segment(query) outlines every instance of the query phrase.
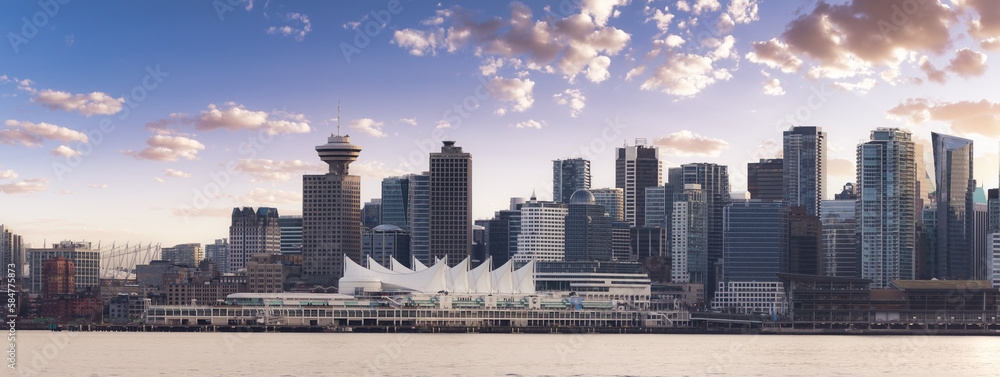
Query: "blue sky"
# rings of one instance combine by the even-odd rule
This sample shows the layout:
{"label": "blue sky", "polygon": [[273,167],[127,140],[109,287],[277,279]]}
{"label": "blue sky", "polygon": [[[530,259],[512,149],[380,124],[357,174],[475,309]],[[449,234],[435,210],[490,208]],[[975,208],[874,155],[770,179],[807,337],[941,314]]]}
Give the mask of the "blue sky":
{"label": "blue sky", "polygon": [[474,157],[474,216],[485,219],[515,196],[551,197],[551,160],[582,156],[592,160],[594,187],[614,186],[614,148],[640,137],[659,147],[666,167],[702,161],[729,165],[733,190],[745,190],[745,164],[780,152],[781,131],[793,124],[822,126],[829,136],[828,196],[854,177],[854,148],[876,127],[905,127],[926,145],[932,130],[975,139],[976,177],[982,186],[997,187],[1000,104],[995,88],[999,76],[990,66],[1000,49],[1000,4],[981,0],[787,2],[756,0],[484,2],[316,2],[219,0],[182,2],[7,2],[0,6],[3,41],[0,51],[0,220],[35,245],[60,239],[175,243],[206,242],[227,236],[232,206],[275,206],[283,214],[300,214],[301,174],[324,170],[313,148],[336,130],[339,100],[342,131],[364,149],[350,171],[362,176],[363,201],[379,196],[381,177],[427,170],[426,153],[439,148],[441,140],[454,140]]}

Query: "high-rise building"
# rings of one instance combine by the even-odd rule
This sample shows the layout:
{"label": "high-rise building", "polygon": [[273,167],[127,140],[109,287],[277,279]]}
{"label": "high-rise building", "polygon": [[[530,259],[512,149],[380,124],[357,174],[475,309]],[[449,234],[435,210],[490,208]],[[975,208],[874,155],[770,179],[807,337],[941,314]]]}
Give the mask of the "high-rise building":
{"label": "high-rise building", "polygon": [[200,262],[206,257],[200,243],[177,244],[174,247],[161,249],[161,259],[172,262],[176,264],[192,267],[197,267]]}
{"label": "high-rise building", "polygon": [[29,262],[30,280],[30,293],[41,293],[43,289],[44,273],[43,267],[46,260],[58,257],[62,257],[73,263],[75,274],[74,280],[77,293],[99,286],[101,256],[99,251],[91,248],[91,242],[82,242],[63,241],[52,245],[52,248],[33,248],[27,250]]}
{"label": "high-rise building", "polygon": [[410,236],[400,228],[394,225],[384,224],[368,230],[365,230],[362,235],[362,249],[363,259],[366,260],[369,256],[381,265],[387,267],[391,266],[391,258],[394,258],[405,265],[410,266]]}
{"label": "high-rise building", "polygon": [[788,207],[782,203],[757,200],[735,201],[724,209],[725,222],[724,241],[725,247],[722,279],[720,279],[720,286],[724,282],[778,282],[777,273],[788,272],[787,236],[788,229]]}
{"label": "high-rise building", "polygon": [[635,261],[632,257],[634,253],[633,253],[631,245],[631,237],[630,226],[627,222],[621,221],[612,221],[612,260],[622,262]]}
{"label": "high-rise building", "polygon": [[835,195],[835,200],[849,200],[853,201],[857,199],[857,195],[854,184],[851,182],[847,182],[843,187],[842,191]]}
{"label": "high-rise building", "polygon": [[14,233],[7,227],[0,223],[0,262],[5,269],[10,264],[16,264],[15,270],[19,281],[23,272],[23,267],[25,263],[25,256],[22,236]]}
{"label": "high-rise building", "polygon": [[494,217],[489,223],[489,239],[488,243],[489,251],[489,256],[493,258],[493,266],[494,268],[504,265],[517,251],[517,240],[520,233],[520,225],[521,213],[519,209],[516,210],[506,210],[496,211]]}
{"label": "high-rise building", "polygon": [[637,139],[634,146],[625,146],[617,149],[616,170],[616,187],[623,189],[624,197],[624,221],[628,222],[635,227],[642,227],[645,223],[645,188],[659,186],[661,182],[661,162],[659,158],[659,151],[657,147],[645,145],[645,139]]}
{"label": "high-rise building", "polygon": [[213,244],[205,244],[205,258],[211,260],[217,267],[221,273],[230,273],[228,265],[229,245],[227,237],[222,239],[216,239]]}
{"label": "high-rise building", "polygon": [[283,254],[301,254],[303,245],[303,221],[302,216],[279,216],[280,242],[280,252]]}
{"label": "high-rise building", "polygon": [[541,261],[563,261],[565,257],[566,218],[568,211],[566,204],[560,203],[540,201],[533,195],[530,200],[522,205],[520,213],[520,232],[517,238],[517,253],[512,257],[515,262],[527,262],[532,260]]}
{"label": "high-rise building", "polygon": [[473,225],[472,212],[472,159],[471,154],[463,152],[461,147],[455,146],[455,141],[444,141],[440,152],[430,154],[430,228],[429,249],[431,258],[443,258],[448,255],[448,264],[454,265],[471,255]]}
{"label": "high-rise building", "polygon": [[645,191],[645,220],[644,227],[669,227],[670,215],[673,209],[672,198],[669,200],[665,197],[669,195],[673,196],[674,192],[668,190],[668,187],[660,186],[655,187],[647,187]]}
{"label": "high-rise building", "polygon": [[673,169],[669,172],[671,185],[676,183],[678,188],[683,188],[679,185],[698,184],[705,193],[708,213],[708,281],[705,286],[707,297],[712,298],[721,267],[721,261],[723,252],[724,208],[731,202],[729,177],[727,166],[708,163],[692,163],[683,165],[679,168]]}
{"label": "high-rise building", "polygon": [[974,203],[974,217],[972,237],[973,242],[972,269],[971,280],[990,280],[990,271],[991,257],[988,250],[989,234],[988,230],[989,226],[988,222],[989,216],[988,205],[981,203]]}
{"label": "high-rise building", "polygon": [[587,189],[580,189],[575,192],[568,203],[567,214],[565,222],[565,261],[612,261],[612,226],[610,218],[606,213],[603,206],[597,204],[592,194]]}
{"label": "high-rise building", "polygon": [[916,177],[914,146],[910,132],[893,128],[879,128],[871,132],[871,141],[859,144],[857,148],[857,183],[858,201],[856,221],[861,253],[862,278],[872,280],[872,288],[886,288],[894,280],[915,278],[915,229]]}
{"label": "high-rise building", "polygon": [[394,225],[409,233],[408,217],[409,201],[409,192],[410,180],[409,176],[397,176],[383,179],[381,185],[382,204],[381,209],[381,224]]}
{"label": "high-rise building", "polygon": [[855,219],[856,213],[856,201],[852,199],[842,200],[827,200],[822,203],[821,214],[823,253],[823,275],[840,277],[857,278],[861,277],[860,261],[859,259]]}
{"label": "high-rise building", "polygon": [[315,148],[322,160],[330,166],[327,175],[303,175],[303,278],[310,283],[330,286],[338,284],[343,272],[344,256],[348,257],[355,261],[359,261],[361,256],[361,182],[359,176],[349,174],[349,164],[356,160],[361,150],[359,146],[352,145],[348,136],[331,135],[328,139],[328,143]]}
{"label": "high-rise building", "polygon": [[778,201],[783,200],[784,192],[783,173],[784,159],[760,159],[758,163],[748,163],[747,170],[747,188],[751,199],[755,199],[771,201]]}
{"label": "high-rise building", "polygon": [[790,206],[788,214],[788,272],[793,274],[818,275],[823,274],[822,259],[823,245],[822,228],[819,216],[807,215],[805,206]]}
{"label": "high-rise building", "polygon": [[591,184],[591,180],[590,161],[582,158],[574,158],[576,159],[556,160],[553,161],[553,201],[563,203],[568,203],[572,195],[578,190],[584,189],[589,191]]}
{"label": "high-rise building", "polygon": [[425,264],[431,263],[430,256],[430,178],[429,173],[420,174],[409,175],[408,208],[408,223],[410,228],[411,244],[411,257],[415,258]]}
{"label": "high-rise building", "polygon": [[602,188],[588,190],[594,195],[596,203],[603,206],[608,214],[612,221],[624,221],[624,191],[620,188]]}
{"label": "high-rise building", "polygon": [[806,207],[806,214],[813,216],[818,216],[821,210],[820,206],[824,196],[824,186],[826,159],[826,135],[820,127],[810,126],[794,126],[783,133],[783,185],[785,189],[783,199],[786,205]]}
{"label": "high-rise building", "polygon": [[674,194],[671,216],[671,229],[670,233],[671,241],[671,281],[675,283],[683,283],[706,284],[708,272],[708,211],[706,194],[699,184],[685,184],[682,192]]}
{"label": "high-rise building", "polygon": [[973,224],[974,220],[973,195],[975,188],[975,182],[973,178],[973,145],[972,140],[931,132],[933,149],[935,179],[937,190],[935,196],[937,212],[936,218],[937,244],[936,260],[930,261],[934,277],[942,279],[967,280],[973,278]]}
{"label": "high-rise building", "polygon": [[361,213],[363,226],[370,229],[375,227],[381,224],[381,199],[377,198],[373,198],[370,202],[366,202],[362,208]]}
{"label": "high-rise building", "polygon": [[[230,244],[228,256],[228,268],[232,272],[245,268],[247,262],[254,253],[280,253],[280,237],[279,216],[276,208],[259,207],[256,213],[251,207],[233,208],[230,230]],[[189,266],[196,267],[197,263]]]}
{"label": "high-rise building", "polygon": [[489,258],[488,245],[488,240],[489,236],[488,231],[489,220],[478,219],[474,221],[473,230],[473,236],[472,255],[470,261],[473,265],[478,265]]}

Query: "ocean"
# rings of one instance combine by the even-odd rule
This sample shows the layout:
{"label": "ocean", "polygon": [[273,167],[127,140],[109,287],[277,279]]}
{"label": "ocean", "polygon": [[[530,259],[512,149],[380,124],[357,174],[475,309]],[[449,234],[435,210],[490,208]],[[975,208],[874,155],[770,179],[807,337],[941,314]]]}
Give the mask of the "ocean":
{"label": "ocean", "polygon": [[1000,336],[918,336],[706,335],[530,334],[382,334],[358,333],[138,333],[17,331],[17,376],[459,376],[926,376],[997,376],[1000,372]]}

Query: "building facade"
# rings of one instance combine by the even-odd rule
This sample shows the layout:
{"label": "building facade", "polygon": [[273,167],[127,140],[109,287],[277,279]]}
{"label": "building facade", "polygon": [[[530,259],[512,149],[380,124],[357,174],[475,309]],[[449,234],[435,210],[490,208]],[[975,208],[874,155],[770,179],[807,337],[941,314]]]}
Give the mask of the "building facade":
{"label": "building facade", "polygon": [[380,225],[393,225],[409,233],[409,194],[410,180],[409,176],[396,176],[383,179],[381,185],[381,198],[382,202],[381,211],[381,221]]}
{"label": "building facade", "polygon": [[856,230],[856,202],[853,198],[848,200],[827,200],[822,203],[820,220],[822,225],[823,259],[823,275],[850,278],[860,278],[861,270]]}
{"label": "building facade", "polygon": [[601,188],[588,190],[594,195],[596,203],[603,206],[608,214],[612,221],[624,221],[624,193],[623,189],[617,188]]}
{"label": "building facade", "polygon": [[708,211],[706,195],[699,184],[686,184],[683,192],[674,194],[671,216],[670,246],[671,282],[680,283],[706,284],[708,271],[708,258],[707,254],[708,242]]}
{"label": "building facade", "polygon": [[910,132],[893,128],[879,128],[871,132],[871,141],[857,145],[857,183],[858,201],[856,218],[857,230],[861,253],[862,278],[871,280],[872,288],[885,288],[894,280],[913,279],[915,275],[915,226],[916,176],[914,143]]}
{"label": "building facade", "polygon": [[63,241],[52,245],[52,248],[28,249],[30,277],[30,293],[42,293],[44,278],[44,261],[54,258],[62,257],[73,263],[75,272],[74,283],[77,292],[99,287],[100,267],[100,252],[91,248],[91,242],[81,242]]}
{"label": "building facade", "polygon": [[391,266],[391,260],[392,258],[406,265],[410,265],[410,236],[402,229],[394,225],[384,224],[369,230],[365,230],[362,235],[362,260],[366,260],[369,256],[382,266]]}
{"label": "building facade", "polygon": [[624,221],[628,222],[634,227],[642,227],[645,223],[644,211],[645,207],[645,188],[659,186],[661,182],[661,162],[659,158],[659,151],[657,147],[645,145],[645,139],[636,139],[636,145],[618,148],[616,163],[616,188],[623,189],[624,201]]}
{"label": "building facade", "polygon": [[216,239],[213,244],[205,244],[205,258],[212,261],[222,273],[229,273],[230,271],[228,265],[229,245],[227,237],[222,239]]}
{"label": "building facade", "polygon": [[935,180],[936,184],[935,199],[937,211],[936,216],[936,254],[934,260],[928,261],[934,278],[947,280],[963,280],[972,279],[974,275],[973,266],[974,200],[975,181],[973,177],[973,144],[972,140],[932,132],[931,136],[933,148]]}
{"label": "building facade", "polygon": [[301,254],[303,242],[303,221],[302,216],[279,216],[280,242],[280,252],[283,253]]}
{"label": "building facade", "polygon": [[808,126],[794,126],[783,133],[783,185],[785,189],[783,199],[788,206],[805,206],[807,215],[819,216],[821,209],[821,202],[824,198],[826,155],[826,135],[820,127]]}
{"label": "building facade", "polygon": [[416,259],[425,264],[429,264],[430,254],[430,178],[429,173],[411,175],[409,180],[410,188],[408,194],[408,205],[409,213],[408,222],[410,226],[411,244],[411,257]]}
{"label": "building facade", "polygon": [[724,255],[723,271],[720,286],[725,282],[778,282],[777,273],[788,272],[787,234],[788,230],[788,207],[779,202],[769,202],[757,200],[734,202],[725,208]]}
{"label": "building facade", "polygon": [[525,263],[533,260],[542,261],[563,261],[565,257],[566,218],[568,214],[567,204],[551,202],[539,201],[533,196],[530,200],[521,206],[520,217],[520,231],[517,237],[517,252],[513,257],[514,262]]}
{"label": "building facade", "polygon": [[785,188],[783,181],[784,177],[784,160],[780,159],[760,159],[758,163],[748,163],[747,170],[747,188],[751,199],[755,199],[771,201],[778,201],[783,199]]}
{"label": "building facade", "polygon": [[567,214],[565,222],[565,261],[612,261],[612,226],[610,218],[606,213],[603,206],[596,204],[594,197],[588,190],[583,189],[575,191],[567,205]]}
{"label": "building facade", "polygon": [[[245,268],[247,262],[252,254],[259,253],[272,253],[280,251],[280,237],[279,216],[275,208],[259,207],[256,212],[250,207],[234,208],[232,215],[232,220],[230,228],[228,263],[229,270],[234,271]],[[196,263],[189,266],[197,266]]]}
{"label": "building facade", "polygon": [[444,141],[440,152],[430,154],[430,231],[429,244],[430,258],[443,258],[448,255],[449,264],[455,264],[471,255],[473,225],[472,210],[472,159],[471,154],[463,152],[461,147],[455,146],[455,141]]}
{"label": "building facade", "polygon": [[330,135],[327,144],[315,147],[322,161],[329,165],[328,173],[320,175],[303,175],[303,278],[309,283],[327,286],[336,285],[343,272],[344,256],[358,261],[361,254],[361,181],[359,176],[349,174],[349,164],[356,160],[362,147],[352,145],[348,136]]}
{"label": "building facade", "polygon": [[582,158],[574,158],[576,159],[553,160],[553,201],[563,203],[569,203],[572,195],[578,190],[589,190],[591,185],[591,180],[590,161]]}
{"label": "building facade", "polygon": [[174,247],[161,249],[161,259],[178,264],[189,266],[196,266],[205,258],[205,254],[200,243],[177,244]]}

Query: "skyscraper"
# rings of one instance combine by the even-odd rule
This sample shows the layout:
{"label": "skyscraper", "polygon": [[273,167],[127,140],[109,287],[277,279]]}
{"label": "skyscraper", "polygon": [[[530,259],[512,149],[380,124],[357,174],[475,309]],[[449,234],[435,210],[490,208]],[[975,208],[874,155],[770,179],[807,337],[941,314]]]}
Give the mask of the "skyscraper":
{"label": "skyscraper", "polygon": [[30,291],[34,293],[41,293],[43,286],[43,282],[45,278],[43,268],[45,261],[57,257],[62,257],[73,263],[75,274],[75,287],[77,292],[81,292],[90,288],[99,287],[100,267],[100,252],[92,248],[91,242],[83,242],[61,241],[60,243],[52,244],[52,248],[33,248],[27,250],[30,269]]}
{"label": "skyscraper", "polygon": [[655,187],[647,187],[645,191],[645,204],[644,213],[645,223],[641,225],[644,227],[669,227],[670,215],[673,209],[672,202],[672,197],[668,201],[666,196],[675,194],[665,186],[657,186]]}
{"label": "skyscraper", "polygon": [[[228,269],[232,272],[245,268],[247,263],[252,255],[258,253],[280,253],[280,235],[279,216],[276,208],[260,207],[256,212],[250,207],[234,208],[231,218],[230,235],[230,244],[228,256]],[[192,268],[198,264],[191,264]]]}
{"label": "skyscraper", "polygon": [[804,206],[808,215],[819,216],[824,190],[824,184],[826,160],[826,136],[820,127],[810,126],[794,126],[783,133],[783,170],[784,194],[783,199],[786,205],[793,206]]}
{"label": "skyscraper", "polygon": [[915,271],[915,229],[916,175],[914,145],[910,132],[893,128],[879,128],[871,132],[871,141],[859,144],[857,148],[857,182],[858,202],[856,220],[858,237],[861,251],[862,278],[873,280],[872,288],[885,288],[895,279],[913,279]]}
{"label": "skyscraper", "polygon": [[373,198],[370,202],[366,202],[362,208],[362,223],[366,228],[371,229],[381,224],[381,198]]}
{"label": "skyscraper", "polygon": [[822,228],[819,217],[807,214],[804,206],[790,206],[788,214],[788,273],[811,275],[819,275],[823,273],[823,257],[822,253],[823,247]]}
{"label": "skyscraper", "polygon": [[[679,168],[670,170],[670,184],[674,187],[683,188],[679,185],[698,184],[705,193],[708,216],[708,280],[705,287],[707,296],[712,297],[718,279],[717,274],[721,268],[720,262],[723,254],[724,208],[731,202],[730,191],[730,186],[727,166],[708,163],[694,163],[683,165]],[[675,185],[675,180],[679,182]]]}
{"label": "skyscraper", "polygon": [[381,186],[382,203],[381,210],[381,224],[394,225],[409,233],[408,217],[409,191],[409,176],[398,176],[394,177],[383,178]]}
{"label": "skyscraper", "polygon": [[574,193],[567,205],[568,209],[565,225],[565,261],[612,261],[612,224],[610,218],[606,213],[603,206],[596,204],[594,197],[588,190],[582,189]]}
{"label": "skyscraper", "polygon": [[530,200],[521,206],[520,215],[520,231],[517,237],[517,253],[511,257],[515,262],[527,262],[532,260],[543,261],[563,261],[565,257],[566,218],[568,211],[566,204],[560,203],[540,201],[533,195]]}
{"label": "skyscraper", "polygon": [[931,262],[934,267],[933,276],[939,279],[951,279],[964,280],[971,279],[973,275],[973,223],[974,219],[973,196],[975,185],[973,177],[973,145],[972,140],[932,132],[931,136],[933,148],[935,180],[937,189],[935,195],[937,210],[936,218],[937,244],[936,260]]}
{"label": "skyscraper", "polygon": [[553,202],[569,203],[571,196],[578,190],[582,189],[589,190],[591,185],[591,180],[590,161],[582,158],[574,158],[576,159],[556,160],[553,161]]}
{"label": "skyscraper", "polygon": [[23,266],[25,262],[24,250],[22,236],[15,234],[7,227],[0,223],[0,262],[4,267],[14,263],[17,267],[15,269],[19,280],[23,271]]}
{"label": "skyscraper", "polygon": [[410,236],[400,228],[394,225],[384,224],[371,229],[364,230],[362,234],[362,249],[363,259],[367,260],[369,256],[382,266],[387,267],[391,266],[391,258],[395,258],[398,261],[406,265],[410,265]]}
{"label": "skyscraper", "polygon": [[699,184],[685,184],[682,192],[675,193],[672,201],[671,222],[670,232],[671,236],[671,281],[677,283],[707,284],[708,260],[707,250],[708,244],[708,211],[706,194]]}
{"label": "skyscraper", "polygon": [[420,174],[409,175],[408,208],[408,223],[410,227],[411,242],[410,247],[411,257],[415,258],[425,264],[429,264],[433,262],[430,257],[430,180],[429,173]]}
{"label": "skyscraper", "polygon": [[171,248],[161,248],[161,259],[190,267],[197,267],[200,262],[204,259],[204,252],[200,243],[191,243],[187,244],[178,244]]}
{"label": "skyscraper", "polygon": [[624,221],[624,191],[620,188],[602,188],[588,190],[594,195],[596,203],[603,206],[608,214],[612,221]]}
{"label": "skyscraper", "polygon": [[454,265],[471,255],[473,225],[472,212],[472,156],[468,153],[464,153],[461,147],[455,146],[455,141],[444,141],[440,152],[430,154],[430,224],[429,250],[431,258],[442,258],[449,256],[448,261],[450,265]]}
{"label": "skyscraper", "polygon": [[[221,239],[216,239],[213,244],[205,244],[205,257],[215,263],[221,274],[222,273],[229,273],[228,261],[229,247],[228,239],[225,238]],[[301,249],[301,243],[300,245],[300,251]]]}
{"label": "skyscraper", "polygon": [[303,245],[303,220],[302,216],[280,216],[278,221],[280,230],[280,251],[282,254],[295,253],[301,253]]}
{"label": "skyscraper", "polygon": [[349,164],[357,159],[362,147],[350,144],[349,136],[330,135],[327,144],[317,146],[316,150],[322,160],[330,166],[327,175],[303,175],[303,276],[309,283],[324,285],[337,285],[343,272],[344,256],[350,257],[353,261],[361,261],[361,223],[360,176],[349,175]]}
{"label": "skyscraper", "polygon": [[493,258],[493,267],[499,267],[508,261],[517,251],[517,239],[520,232],[520,219],[521,213],[519,208],[515,210],[506,210],[496,211],[494,218],[489,220],[489,231],[488,238],[489,256]]}
{"label": "skyscraper", "polygon": [[658,148],[645,145],[645,139],[636,139],[636,145],[618,148],[616,163],[616,187],[623,189],[624,197],[624,221],[628,222],[634,227],[642,227],[645,223],[644,211],[645,207],[645,188],[659,186],[661,181],[661,162],[659,161]]}
{"label": "skyscraper", "polygon": [[776,273],[788,272],[787,236],[788,228],[788,207],[780,203],[753,199],[746,201],[735,201],[724,209],[725,224],[724,241],[725,246],[723,276],[720,282],[773,282],[778,281]]}
{"label": "skyscraper", "polygon": [[747,189],[750,194],[750,198],[771,201],[776,201],[783,200],[784,192],[783,173],[784,159],[760,159],[758,163],[748,163],[747,170]]}
{"label": "skyscraper", "polygon": [[821,216],[823,247],[823,275],[840,277],[859,278],[861,274],[856,235],[856,199],[839,199],[837,200],[827,200],[822,203]]}

